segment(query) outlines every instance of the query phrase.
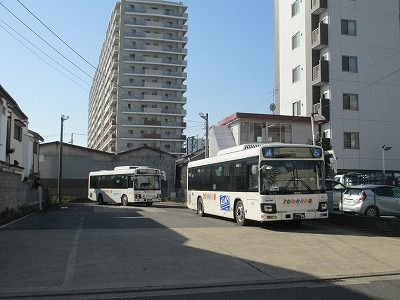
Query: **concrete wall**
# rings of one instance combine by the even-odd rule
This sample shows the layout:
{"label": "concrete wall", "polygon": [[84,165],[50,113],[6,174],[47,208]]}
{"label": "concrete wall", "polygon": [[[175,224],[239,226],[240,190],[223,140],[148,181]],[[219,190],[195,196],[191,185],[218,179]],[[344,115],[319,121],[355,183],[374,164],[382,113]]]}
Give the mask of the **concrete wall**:
{"label": "concrete wall", "polygon": [[0,213],[6,209],[16,209],[20,207],[38,205],[39,197],[37,189],[30,189],[29,184],[25,182],[21,182],[21,176],[12,172],[0,171]]}
{"label": "concrete wall", "polygon": [[[166,153],[154,150],[150,148],[141,148],[116,155],[81,147],[63,144],[63,195],[75,198],[87,198],[88,186],[87,187],[89,172],[101,170],[112,170],[115,166],[142,165],[157,168],[166,172],[167,180],[167,184],[163,193],[169,196],[174,192],[175,172],[175,157]],[[40,176],[42,184],[49,189],[49,197],[57,195],[58,164],[59,156],[59,143],[50,143],[48,144],[42,144],[40,150]]]}

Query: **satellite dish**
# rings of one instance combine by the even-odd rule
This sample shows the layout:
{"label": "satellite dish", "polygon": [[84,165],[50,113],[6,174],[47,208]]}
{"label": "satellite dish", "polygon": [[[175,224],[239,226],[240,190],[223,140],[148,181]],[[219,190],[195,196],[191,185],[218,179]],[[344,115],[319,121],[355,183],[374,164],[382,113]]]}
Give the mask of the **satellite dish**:
{"label": "satellite dish", "polygon": [[276,104],[275,103],[271,103],[269,107],[269,108],[273,113],[276,109]]}

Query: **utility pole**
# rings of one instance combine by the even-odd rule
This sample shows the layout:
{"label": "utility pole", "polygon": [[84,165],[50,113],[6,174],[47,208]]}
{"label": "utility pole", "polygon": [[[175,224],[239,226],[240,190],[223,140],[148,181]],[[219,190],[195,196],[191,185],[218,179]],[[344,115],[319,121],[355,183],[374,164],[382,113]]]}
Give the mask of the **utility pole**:
{"label": "utility pole", "polygon": [[209,126],[208,113],[203,114],[205,113],[200,112],[199,115],[201,118],[205,120],[206,130],[205,148],[205,158],[208,158],[208,143],[209,145],[208,136],[208,130]]}
{"label": "utility pole", "polygon": [[74,133],[71,133],[71,137],[70,144],[73,145],[73,137]]}
{"label": "utility pole", "polygon": [[385,151],[389,151],[392,147],[391,146],[383,145],[382,148],[382,170],[384,175],[386,171],[385,168]]}
{"label": "utility pole", "polygon": [[63,133],[64,121],[68,120],[70,118],[67,116],[61,115],[61,127],[60,138],[59,157],[59,165],[58,184],[58,202],[60,206],[62,203],[62,184],[61,186],[62,178],[62,157],[63,151],[62,153],[63,141]]}
{"label": "utility pole", "polygon": [[314,114],[312,111],[311,116],[311,122],[312,138],[312,145],[315,145],[315,138],[314,123]]}

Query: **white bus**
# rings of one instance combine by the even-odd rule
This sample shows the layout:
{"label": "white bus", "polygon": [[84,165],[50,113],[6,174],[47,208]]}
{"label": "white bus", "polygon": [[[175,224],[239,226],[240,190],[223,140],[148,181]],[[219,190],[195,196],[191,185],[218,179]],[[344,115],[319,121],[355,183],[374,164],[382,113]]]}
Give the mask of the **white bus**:
{"label": "white bus", "polygon": [[89,175],[89,185],[88,198],[93,201],[97,201],[99,204],[108,203],[119,203],[125,206],[131,203],[144,203],[148,206],[151,206],[155,202],[161,201],[161,176],[162,172],[160,170],[142,166],[127,166],[125,167],[117,167],[113,170],[90,172]]}
{"label": "white bus", "polygon": [[286,220],[298,223],[305,219],[319,219],[328,217],[327,206],[327,197],[325,187],[323,150],[319,146],[275,143],[269,144],[248,144],[222,150],[214,157],[188,163],[188,181],[187,202],[188,208],[196,211],[201,216],[208,214],[235,219],[239,225],[244,225],[247,219],[264,222]]}

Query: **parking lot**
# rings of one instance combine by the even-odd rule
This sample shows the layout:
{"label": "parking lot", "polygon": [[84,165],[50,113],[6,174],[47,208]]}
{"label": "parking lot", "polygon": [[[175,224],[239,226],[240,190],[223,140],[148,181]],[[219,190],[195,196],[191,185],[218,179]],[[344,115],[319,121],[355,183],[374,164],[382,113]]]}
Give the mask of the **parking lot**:
{"label": "parking lot", "polygon": [[[115,293],[128,296],[168,295],[175,296],[182,293],[228,293],[233,290],[255,290],[267,287],[300,286],[315,284],[335,289],[332,295],[343,295],[353,298],[368,296],[389,298],[399,292],[400,258],[400,238],[388,235],[380,235],[372,231],[352,228],[328,223],[306,222],[299,226],[284,224],[265,224],[253,223],[245,227],[239,227],[233,221],[212,217],[200,218],[191,211],[183,208],[133,206],[129,207],[111,206],[101,206],[94,204],[75,204],[41,213],[31,215],[0,230],[0,267],[2,274],[0,281],[0,298],[29,296],[86,298]],[[371,282],[380,287],[390,284],[388,289],[372,288]],[[366,289],[352,289],[363,283]]]}

